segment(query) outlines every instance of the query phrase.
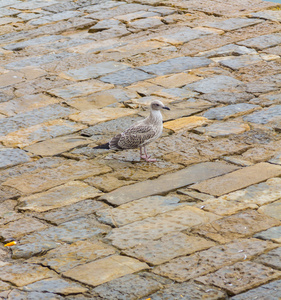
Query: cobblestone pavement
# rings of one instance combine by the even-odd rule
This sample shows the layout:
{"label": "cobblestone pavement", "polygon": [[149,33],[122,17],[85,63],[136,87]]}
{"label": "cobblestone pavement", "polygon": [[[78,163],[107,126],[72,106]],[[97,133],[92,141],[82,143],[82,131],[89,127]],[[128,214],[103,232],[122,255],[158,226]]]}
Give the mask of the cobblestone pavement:
{"label": "cobblestone pavement", "polygon": [[[18,300],[63,299],[75,300],[192,299],[281,299],[281,57],[281,4],[257,0],[184,0],[111,1],[107,0],[0,0],[0,60],[0,299]],[[150,153],[158,159],[156,163],[140,162],[138,150],[118,152],[93,149],[148,114],[148,104],[158,98],[172,109],[164,113],[164,131],[161,138],[149,146]],[[18,242],[13,246],[4,246],[11,240]]]}

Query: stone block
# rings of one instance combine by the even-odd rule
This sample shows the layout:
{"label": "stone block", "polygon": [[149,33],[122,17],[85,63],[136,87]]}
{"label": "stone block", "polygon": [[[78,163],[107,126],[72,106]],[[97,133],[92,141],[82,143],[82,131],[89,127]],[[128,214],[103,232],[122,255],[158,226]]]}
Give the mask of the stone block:
{"label": "stone block", "polygon": [[252,64],[255,64],[262,61],[262,57],[254,54],[255,55],[244,55],[236,57],[225,58],[219,59],[221,58],[214,59],[215,61],[220,63],[222,65],[231,69],[235,71],[248,66]]}
{"label": "stone block", "polygon": [[[268,229],[264,231],[262,231],[256,234],[255,235],[254,237],[266,240],[271,240],[278,243],[281,243],[281,226],[277,226]],[[279,224],[274,224],[277,225]]]}
{"label": "stone block", "polygon": [[72,204],[88,198],[94,198],[101,195],[101,192],[95,188],[88,185],[82,182],[76,181],[71,181],[63,185],[51,189],[46,192],[39,193],[29,196],[20,198],[20,210],[25,211],[31,211],[42,212]]}
{"label": "stone block", "polygon": [[34,257],[30,260],[33,262],[36,262],[55,270],[56,272],[61,273],[72,269],[77,266],[114,254],[117,251],[113,247],[103,243],[99,241],[79,241],[69,244],[61,245],[55,249],[49,251],[48,253],[41,257]]}
{"label": "stone block", "polygon": [[69,79],[78,81],[82,80],[86,80],[96,78],[107,74],[116,72],[122,70],[127,69],[128,65],[121,63],[113,61],[107,61],[109,62],[104,62],[93,65],[94,66],[89,66],[78,69],[75,69],[69,70],[61,74],[61,76],[66,78]]}
{"label": "stone block", "polygon": [[190,188],[197,190],[204,193],[210,194],[215,196],[219,196],[250,186],[250,185],[259,183],[273,177],[281,175],[281,168],[278,166],[262,162],[255,165],[247,167],[213,179],[209,179],[193,185]]}
{"label": "stone block", "polygon": [[162,264],[171,260],[179,256],[182,256],[194,253],[194,252],[204,250],[216,245],[215,243],[199,237],[189,236],[182,233],[172,233],[161,238],[155,241],[153,240],[142,243],[142,244],[130,249],[122,250],[125,254],[138,259],[146,262],[153,265],[157,265]]}
{"label": "stone block", "polygon": [[169,277],[171,279],[180,282],[187,281],[187,280],[213,272],[221,268],[232,264],[239,261],[243,261],[246,259],[250,259],[263,252],[277,247],[272,243],[265,243],[255,239],[244,239],[242,240],[235,240],[234,242],[224,245],[215,246],[206,250],[187,256],[183,256],[172,260],[165,264],[158,266],[153,269],[153,272],[160,275]]}
{"label": "stone block", "polygon": [[267,11],[263,11],[252,13],[251,12],[251,17],[263,19],[268,20],[280,22],[281,20],[281,12],[278,10],[265,10]]}
{"label": "stone block", "polygon": [[211,120],[221,120],[226,119],[232,117],[236,117],[241,116],[241,115],[250,113],[260,108],[260,106],[252,104],[244,103],[238,103],[240,104],[235,104],[229,105],[222,107],[212,108],[206,112],[203,116]]}
{"label": "stone block", "polygon": [[255,262],[260,263],[275,269],[281,270],[281,247],[274,249],[264,254],[263,254],[256,259]]}
{"label": "stone block", "polygon": [[73,279],[92,286],[96,286],[101,284],[123,276],[129,274],[148,268],[147,264],[138,261],[138,260],[123,256],[118,255],[114,255],[107,258],[105,258],[76,267],[70,270],[63,273],[64,276],[69,277]]}
{"label": "stone block", "polygon": [[28,217],[24,217],[26,218],[20,218],[20,219],[9,223],[5,225],[1,226],[0,239],[4,240],[12,238],[18,238],[29,233],[39,230],[45,229],[47,226],[41,222],[34,218]]}
{"label": "stone block", "polygon": [[11,71],[0,75],[0,86],[1,88],[8,87],[8,86],[16,84],[23,81],[24,79],[24,77],[22,73],[18,72]]}
{"label": "stone block", "polygon": [[239,42],[237,43],[240,45],[248,47],[257,49],[258,50],[263,50],[263,49],[275,46],[281,43],[281,34],[279,33],[274,33],[272,34],[262,35]]}
{"label": "stone block", "polygon": [[83,293],[88,291],[88,289],[74,282],[69,282],[63,279],[57,278],[55,279],[44,279],[27,285],[23,287],[22,291],[32,291],[52,293],[57,293],[63,295],[68,295],[72,294]]}
{"label": "stone block", "polygon": [[162,213],[179,208],[181,206],[185,204],[179,203],[180,199],[173,197],[152,196],[152,197],[143,198],[138,200],[133,201],[122,205],[116,208],[109,208],[105,210],[101,210],[97,212],[98,218],[101,222],[108,224],[112,226],[121,226],[138,221],[142,220],[148,217],[152,217],[160,213]]}
{"label": "stone block", "polygon": [[191,84],[186,85],[186,88],[189,89],[202,93],[213,93],[234,88],[242,84],[242,82],[232,77],[223,75],[217,75],[215,76],[206,78]]}
{"label": "stone block", "polygon": [[[245,92],[239,92],[235,93],[227,92],[217,92],[213,93],[203,94],[200,98],[200,99],[209,101],[213,103],[223,103],[229,105],[239,103],[243,103],[252,99],[253,97],[253,95]],[[252,103],[250,104],[254,104],[256,103]]]}
{"label": "stone block", "polygon": [[23,10],[33,10],[39,8],[46,7],[57,3],[55,2],[57,1],[51,0],[47,2],[38,0],[37,1],[27,2],[22,2],[11,5],[11,7],[16,9]]}
{"label": "stone block", "polygon": [[162,25],[164,25],[159,17],[148,17],[148,18],[136,20],[129,23],[129,28],[128,26],[129,31],[136,32],[144,30],[148,30],[154,28],[156,28]]}
{"label": "stone block", "polygon": [[141,244],[150,240],[157,240],[165,235],[176,231],[180,231],[186,229],[202,224],[210,222],[217,219],[219,217],[211,213],[207,213],[199,209],[186,205],[181,208],[152,217],[126,225],[122,227],[113,229],[107,236],[114,246],[116,246],[121,249],[124,249],[136,246],[141,243]]}
{"label": "stone block", "polygon": [[262,22],[263,21],[259,19],[249,18],[231,18],[225,20],[211,23],[207,23],[206,26],[221,29],[225,31],[229,31],[238,29],[249,26],[257,24]]}
{"label": "stone block", "polygon": [[131,300],[135,299],[139,299],[150,294],[155,292],[163,287],[163,285],[152,278],[148,276],[144,276],[145,274],[140,273],[139,275],[135,274],[130,274],[113,280],[107,283],[105,283],[93,289],[93,292],[104,299],[114,299],[119,300],[126,299]]}
{"label": "stone block", "polygon": [[107,83],[118,85],[125,85],[123,86],[129,85],[135,82],[145,80],[154,77],[154,76],[140,70],[131,68],[126,68],[128,69],[123,70],[101,77],[100,80]]}
{"label": "stone block", "polygon": [[58,295],[59,294],[40,292],[26,292],[16,289],[12,289],[14,290],[10,290],[4,297],[7,296],[6,300],[21,299],[35,299],[54,300],[62,300],[65,298]]}
{"label": "stone block", "polygon": [[[212,223],[203,225],[199,228],[194,229],[194,232],[200,235],[222,243],[226,243],[239,238],[248,237],[256,233],[269,228],[272,229],[271,227],[279,225],[281,223],[275,219],[262,214],[257,213],[255,210],[249,210],[234,215],[228,216],[218,220],[213,221]],[[254,235],[254,237],[259,237],[263,236],[263,232],[258,234]]]}
{"label": "stone block", "polygon": [[36,155],[44,156],[48,156],[57,155],[83,145],[91,144],[91,140],[88,139],[79,135],[69,135],[67,136],[59,137],[40,142],[34,144],[23,148],[27,151],[32,153]]}
{"label": "stone block", "polygon": [[[279,219],[281,222],[281,202],[280,200],[273,203],[261,206],[258,210],[259,213],[262,213],[274,218]],[[280,197],[279,195],[278,199]]]}
{"label": "stone block", "polygon": [[257,112],[255,112],[247,116],[243,117],[244,120],[248,122],[260,124],[267,124],[268,122],[280,120],[281,116],[281,105],[275,105],[265,109],[263,109]]}
{"label": "stone block", "polygon": [[193,116],[189,117],[185,117],[170,121],[164,123],[163,127],[171,130],[175,132],[179,131],[180,130],[189,130],[199,126],[204,125],[208,123],[208,119],[204,117],[198,116]]}
{"label": "stone block", "polygon": [[7,148],[2,148],[4,149],[0,149],[0,169],[5,168],[11,167],[22,163],[28,162],[30,161],[30,157],[27,155],[25,151],[19,149]]}
{"label": "stone block", "polygon": [[217,286],[226,290],[231,294],[238,294],[242,292],[246,291],[259,285],[266,283],[271,280],[277,279],[281,274],[281,272],[275,270],[253,262],[248,261],[244,262],[239,262],[231,266],[225,267],[219,270],[212,274],[197,278],[196,280],[205,284],[211,284]]}
{"label": "stone block", "polygon": [[190,91],[184,88],[171,88],[167,89],[160,89],[154,92],[153,91],[153,95],[156,95],[161,97],[168,98],[175,100],[186,100],[190,98],[194,97],[198,95],[198,93]]}
{"label": "stone block", "polygon": [[211,62],[212,61],[206,58],[194,57],[176,57],[178,58],[173,58],[157,64],[153,64],[142,67],[140,67],[140,69],[146,72],[157,75],[164,75],[174,73],[178,73],[201,67],[208,66]]}
{"label": "stone block", "polygon": [[103,174],[111,171],[111,168],[104,165],[94,163],[87,161],[75,161],[66,163],[50,168],[36,170],[22,174],[23,175],[16,176],[5,181],[3,185],[14,187],[25,194],[29,194],[43,191],[49,189],[53,187],[58,186],[72,180],[83,179],[91,176]]}
{"label": "stone block", "polygon": [[23,264],[10,264],[3,267],[0,267],[0,279],[10,282],[18,287],[24,286],[40,280],[52,277],[57,277],[56,273],[52,271],[47,268],[41,266],[30,264],[26,264],[21,263]]}
{"label": "stone block", "polygon": [[122,187],[103,196],[101,198],[115,205],[119,205],[135,200],[145,197],[160,194],[164,194],[168,192],[191,184],[205,179],[210,178],[224,174],[233,171],[238,168],[231,165],[219,162],[208,162],[199,164],[187,168],[168,175],[163,175],[156,179],[137,183],[126,187]]}

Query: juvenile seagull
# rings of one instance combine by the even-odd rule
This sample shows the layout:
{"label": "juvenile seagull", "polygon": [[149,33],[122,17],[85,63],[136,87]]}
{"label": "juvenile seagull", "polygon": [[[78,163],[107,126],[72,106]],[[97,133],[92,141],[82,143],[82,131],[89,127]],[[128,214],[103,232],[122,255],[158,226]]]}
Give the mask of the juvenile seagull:
{"label": "juvenile seagull", "polygon": [[165,109],[170,110],[170,108],[166,107],[161,101],[155,100],[151,102],[150,109],[150,115],[146,118],[134,124],[123,132],[119,134],[112,138],[110,142],[93,148],[98,149],[109,149],[118,150],[131,149],[140,147],[140,158],[144,160],[150,162],[157,160],[152,158],[147,154],[146,145],[150,143],[160,137],[162,133],[163,127],[162,115],[160,111],[161,109]]}

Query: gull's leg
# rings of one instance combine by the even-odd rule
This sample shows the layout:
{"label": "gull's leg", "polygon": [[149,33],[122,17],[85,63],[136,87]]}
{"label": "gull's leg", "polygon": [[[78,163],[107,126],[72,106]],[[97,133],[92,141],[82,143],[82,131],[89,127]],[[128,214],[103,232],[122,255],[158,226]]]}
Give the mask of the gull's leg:
{"label": "gull's leg", "polygon": [[142,159],[146,159],[147,158],[145,154],[144,156],[142,149],[143,149],[142,145],[140,148],[140,158]]}
{"label": "gull's leg", "polygon": [[153,158],[149,158],[151,157],[147,155],[146,147],[144,145],[143,149],[144,147],[145,158],[144,159],[148,162],[153,162],[157,160]]}

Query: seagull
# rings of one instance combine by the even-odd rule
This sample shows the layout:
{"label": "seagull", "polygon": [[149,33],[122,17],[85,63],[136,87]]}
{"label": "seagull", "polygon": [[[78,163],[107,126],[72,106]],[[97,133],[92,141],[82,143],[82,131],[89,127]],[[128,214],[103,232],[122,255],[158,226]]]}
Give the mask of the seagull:
{"label": "seagull", "polygon": [[163,128],[163,122],[162,118],[161,109],[165,109],[170,110],[170,108],[166,106],[159,100],[153,100],[150,105],[150,115],[146,118],[134,124],[130,127],[121,133],[113,137],[110,142],[105,144],[94,147],[94,149],[105,149],[122,150],[129,149],[140,148],[140,158],[148,162],[152,162],[157,160],[147,154],[146,145],[152,142],[161,136]]}

